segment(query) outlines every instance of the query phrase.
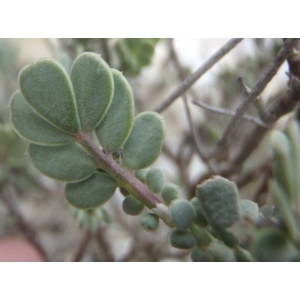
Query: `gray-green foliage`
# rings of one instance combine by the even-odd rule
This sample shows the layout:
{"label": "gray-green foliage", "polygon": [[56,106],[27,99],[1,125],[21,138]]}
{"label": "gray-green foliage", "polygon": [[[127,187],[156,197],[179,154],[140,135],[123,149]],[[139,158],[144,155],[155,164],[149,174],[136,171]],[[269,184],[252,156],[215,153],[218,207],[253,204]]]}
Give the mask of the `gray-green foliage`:
{"label": "gray-green foliage", "polygon": [[99,123],[104,116],[110,105],[114,92],[114,83],[112,74],[109,67],[103,59],[98,54],[89,52],[85,52],[77,57],[72,66],[71,73],[71,78],[74,90],[78,110],[82,128],[87,131],[93,130]]}
{"label": "gray-green foliage", "polygon": [[219,176],[215,176],[217,177],[212,178],[197,186],[196,195],[200,202],[200,205],[206,219],[213,229],[219,234],[222,239],[227,245],[232,246],[236,245],[238,241],[232,234],[227,231],[227,228],[231,226],[240,219],[239,197],[237,188],[235,184]]}
{"label": "gray-green foliage", "polygon": [[143,211],[144,207],[144,205],[138,200],[134,197],[130,195],[123,200],[122,207],[125,213],[129,215],[138,215]]}
{"label": "gray-green foliage", "polygon": [[157,215],[153,213],[145,213],[147,214],[142,214],[139,218],[139,222],[143,229],[147,231],[152,231],[156,229],[158,227],[159,223],[159,219]]}
{"label": "gray-green foliage", "polygon": [[152,112],[143,112],[138,115],[134,120],[133,128],[124,146],[123,153],[123,157],[125,166],[129,169],[137,170],[146,168],[155,162],[159,155],[161,151],[162,146],[165,135],[165,125],[164,120],[158,113]]}
{"label": "gray-green foliage", "polygon": [[178,186],[172,183],[166,183],[163,187],[161,193],[161,194],[166,205],[169,205],[173,199],[178,199],[179,194],[178,191]]}
{"label": "gray-green foliage", "polygon": [[194,208],[190,202],[184,199],[176,199],[171,202],[169,209],[169,214],[170,218],[176,227],[180,229],[187,229],[195,219],[196,213]]}
{"label": "gray-green foliage", "polygon": [[101,144],[105,151],[112,153],[117,152],[123,145],[127,139],[129,135],[133,125],[134,111],[134,103],[133,94],[130,86],[125,77],[119,71],[112,69],[112,71],[114,82],[115,90],[112,102],[107,113],[102,121],[96,129],[96,133]]}
{"label": "gray-green foliage", "polygon": [[146,182],[149,189],[151,191],[154,193],[160,193],[165,183],[166,179],[164,174],[162,170],[155,168],[149,170],[146,176]]}
{"label": "gray-green foliage", "polygon": [[106,202],[113,194],[118,185],[124,187],[119,178],[109,166],[104,167],[105,171],[92,150],[82,142],[82,138],[94,130],[106,155],[114,154],[113,158],[120,164],[130,169],[141,169],[149,166],[159,157],[165,133],[164,119],[158,113],[148,112],[142,113],[134,119],[134,101],[131,87],[121,72],[110,68],[100,55],[90,52],[85,52],[78,56],[72,64],[70,77],[60,64],[49,58],[41,59],[26,66],[20,71],[18,80],[19,90],[14,93],[10,102],[11,121],[15,130],[21,137],[29,142],[27,152],[36,168],[44,174],[52,178],[62,181],[69,182],[66,186],[65,192],[67,200],[74,206],[81,209],[91,209]]}
{"label": "gray-green foliage", "polygon": [[169,236],[169,240],[171,245],[176,248],[183,249],[189,249],[193,248],[196,244],[196,241],[192,234],[189,231],[176,228],[172,229]]}

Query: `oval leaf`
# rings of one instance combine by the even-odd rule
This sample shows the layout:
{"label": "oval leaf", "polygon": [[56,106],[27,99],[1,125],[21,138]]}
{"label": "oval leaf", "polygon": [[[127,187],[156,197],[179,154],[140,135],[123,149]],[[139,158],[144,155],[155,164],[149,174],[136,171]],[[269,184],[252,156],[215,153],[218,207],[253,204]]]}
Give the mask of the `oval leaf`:
{"label": "oval leaf", "polygon": [[67,132],[74,133],[80,129],[80,124],[73,89],[68,75],[62,66],[56,62],[50,59],[42,59],[25,67],[20,71],[18,79],[20,90],[25,99],[33,109],[50,122],[59,128]]}
{"label": "oval leaf", "polygon": [[67,201],[72,205],[80,209],[90,209],[102,205],[110,199],[113,195],[117,187],[117,183],[108,174],[101,172],[97,172],[87,179],[83,181],[76,183],[68,183],[65,188],[65,196]]}
{"label": "oval leaf", "polygon": [[101,144],[104,150],[113,153],[117,152],[124,144],[127,139],[129,135],[133,125],[134,113],[134,100],[132,91],[130,86],[126,79],[122,74],[122,73],[112,68],[112,72],[114,80],[114,92],[113,99],[108,111],[96,130],[96,133]]}
{"label": "oval leaf", "polygon": [[70,182],[74,182],[83,180],[87,178],[93,174],[96,169],[96,162],[92,156],[82,147],[75,143],[69,145],[52,147],[54,146],[42,146],[33,144],[29,144],[28,149],[28,153],[33,163],[37,169],[47,176],[61,181]]}
{"label": "oval leaf", "polygon": [[37,144],[46,145],[62,145],[74,142],[75,137],[55,127],[44,119],[40,117],[37,113],[30,108],[19,91],[16,91],[13,95],[10,102],[10,111],[11,121],[16,132],[23,138],[29,141]]}
{"label": "oval leaf", "polygon": [[124,146],[123,153],[124,162],[127,167],[134,170],[146,168],[155,162],[159,155],[162,147],[165,134],[165,126],[164,119],[158,113],[152,112],[143,112],[136,117],[134,121],[133,127],[129,137],[126,142]]}
{"label": "oval leaf", "polygon": [[94,53],[86,52],[77,57],[72,66],[71,73],[71,79],[72,81],[82,127],[86,131],[91,131],[97,126],[109,108],[113,96],[114,84],[112,74],[110,68],[102,58],[98,54]]}

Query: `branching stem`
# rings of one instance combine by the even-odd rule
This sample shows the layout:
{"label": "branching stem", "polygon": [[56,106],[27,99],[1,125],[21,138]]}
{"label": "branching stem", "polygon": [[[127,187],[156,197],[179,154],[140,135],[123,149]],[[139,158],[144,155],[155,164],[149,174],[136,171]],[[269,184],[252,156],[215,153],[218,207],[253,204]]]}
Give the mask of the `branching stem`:
{"label": "branching stem", "polygon": [[124,187],[132,195],[137,198],[146,206],[150,209],[156,208],[158,204],[163,204],[154,194],[152,194],[149,190],[144,184],[135,177],[133,173],[123,168],[115,161],[111,155],[106,154],[97,146],[89,135],[81,132],[80,131],[77,135],[79,143],[91,153],[97,160],[99,164],[99,167],[109,174],[113,178],[115,179],[119,186]]}

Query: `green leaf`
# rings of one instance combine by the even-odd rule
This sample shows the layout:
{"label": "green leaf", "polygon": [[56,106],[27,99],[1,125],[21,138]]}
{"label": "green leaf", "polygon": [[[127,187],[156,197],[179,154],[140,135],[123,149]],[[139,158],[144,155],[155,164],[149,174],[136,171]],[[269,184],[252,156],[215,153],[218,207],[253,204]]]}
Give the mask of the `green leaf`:
{"label": "green leaf", "polygon": [[172,202],[171,201],[178,198],[179,194],[178,190],[178,186],[172,183],[166,183],[163,187],[161,193],[163,199],[166,205],[168,205]]}
{"label": "green leaf", "polygon": [[142,203],[134,197],[130,195],[129,194],[124,200],[122,204],[123,211],[127,214],[130,215],[134,215],[132,216],[138,215],[143,211],[144,207],[143,203]]}
{"label": "green leaf", "polygon": [[70,145],[60,146],[42,146],[33,144],[29,144],[28,149],[28,153],[33,163],[37,169],[47,176],[61,181],[70,182],[74,182],[83,180],[87,178],[93,174],[97,167],[96,162],[92,156],[82,147],[75,143]]}
{"label": "green leaf", "polygon": [[170,218],[177,228],[182,229],[187,229],[195,219],[196,215],[196,214],[195,210],[193,206],[188,200],[182,199],[176,199],[171,202],[171,203],[169,207],[169,214]]}
{"label": "green leaf", "polygon": [[191,255],[191,260],[194,262],[211,262],[212,260],[212,259],[210,255],[206,250],[196,246],[197,247],[194,247],[192,251],[190,257]]}
{"label": "green leaf", "polygon": [[189,231],[175,228],[174,228],[170,231],[169,240],[170,244],[174,247],[176,248],[183,249],[188,249],[192,248],[196,245],[196,241],[192,234]]}
{"label": "green leaf", "polygon": [[143,112],[136,117],[134,121],[133,127],[129,137],[126,142],[124,146],[123,152],[123,156],[124,162],[128,169],[132,169],[136,170],[145,168],[149,166],[154,163],[160,154],[165,134],[165,126],[164,119],[158,113],[152,112]]}
{"label": "green leaf", "polygon": [[264,228],[257,231],[253,238],[252,242],[251,240],[250,250],[253,255],[258,261],[267,262],[285,262],[296,261],[298,258],[298,251],[295,246],[282,231],[274,228]]}
{"label": "green leaf", "polygon": [[134,100],[132,91],[130,86],[126,79],[122,74],[122,73],[114,69],[111,69],[113,75],[114,83],[114,92],[113,99],[108,111],[99,125],[96,129],[96,133],[101,144],[104,150],[113,153],[117,152],[124,144],[127,139],[129,135],[133,125],[134,113]]}
{"label": "green leaf", "polygon": [[249,200],[243,199],[244,200],[240,200],[240,205],[241,213],[248,216],[254,220],[257,220],[259,217],[259,209],[258,204],[254,202]]}
{"label": "green leaf", "polygon": [[23,138],[29,141],[37,144],[46,145],[62,145],[74,142],[75,137],[55,127],[37,114],[35,111],[30,108],[19,91],[16,91],[13,95],[10,102],[10,107],[11,121],[17,133]]}
{"label": "green leaf", "polygon": [[20,91],[30,106],[39,114],[51,123],[61,129],[67,132],[74,133],[80,129],[80,123],[76,106],[74,93],[72,88],[72,84],[64,68],[56,62],[50,59],[41,59],[24,67],[20,72],[18,80],[19,82]]}
{"label": "green leaf", "polygon": [[83,181],[75,183],[70,183],[66,184],[65,191],[65,196],[67,201],[72,205],[80,209],[91,209],[98,206],[102,205],[108,201],[113,195],[117,187],[117,182],[107,174],[103,172],[97,172],[87,179]]}
{"label": "green leaf", "polygon": [[77,57],[72,66],[71,73],[71,79],[72,81],[82,127],[86,131],[91,131],[97,126],[104,116],[110,105],[113,96],[114,84],[111,70],[107,64],[97,53],[85,52]]}
{"label": "green leaf", "polygon": [[147,214],[142,214],[139,218],[139,223],[143,229],[147,231],[151,231],[155,230],[158,226],[159,224],[159,220],[158,216],[154,213],[145,213]]}
{"label": "green leaf", "polygon": [[153,168],[149,170],[146,177],[146,182],[149,189],[151,191],[154,193],[160,193],[166,181],[165,175],[162,170],[161,170],[157,168]]}
{"label": "green leaf", "polygon": [[206,219],[210,225],[217,233],[227,245],[231,247],[236,245],[238,241],[232,234],[227,231],[227,228],[231,226],[236,222],[240,220],[240,216],[239,197],[237,188],[234,182],[232,182],[220,176],[215,176],[205,181],[196,187],[196,196],[199,200],[201,208]]}

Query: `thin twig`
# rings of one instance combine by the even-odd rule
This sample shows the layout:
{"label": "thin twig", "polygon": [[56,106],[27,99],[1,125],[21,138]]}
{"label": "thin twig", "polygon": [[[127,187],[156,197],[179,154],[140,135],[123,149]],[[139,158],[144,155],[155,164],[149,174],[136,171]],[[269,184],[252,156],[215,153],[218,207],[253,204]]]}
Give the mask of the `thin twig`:
{"label": "thin twig", "polygon": [[[194,140],[195,146],[196,144],[196,149],[201,159],[206,162],[207,161],[206,156],[201,146],[200,147],[200,142],[197,133],[196,133],[189,107],[186,95],[187,94],[183,93],[182,96],[185,112],[188,122],[190,130],[191,133]],[[178,73],[179,78],[184,81],[184,73],[182,68],[180,64],[176,53],[174,47],[173,43],[173,39],[171,39],[169,44],[170,50],[170,55]]]}
{"label": "thin twig", "polygon": [[[236,113],[222,108],[217,108],[196,100],[192,100],[192,103],[198,106],[214,113],[216,113],[224,115],[232,116]],[[270,127],[270,126],[259,119],[255,117],[248,115],[243,115],[242,118],[247,121],[251,122],[263,127]]]}
{"label": "thin twig", "polygon": [[106,262],[114,262],[115,260],[113,256],[111,248],[109,243],[105,235],[104,230],[103,228],[99,227],[97,233],[96,232],[96,237],[97,241],[103,252],[105,259]]}
{"label": "thin twig", "polygon": [[92,235],[91,231],[87,230],[84,233],[83,237],[79,245],[79,246],[76,251],[73,260],[73,262],[80,262],[83,257],[83,256],[90,241],[92,237]]}
{"label": "thin twig", "polygon": [[264,73],[250,93],[246,101],[244,102],[236,109],[235,114],[230,120],[226,127],[222,136],[218,142],[215,148],[211,153],[210,157],[214,156],[218,157],[220,153],[222,153],[224,147],[228,142],[231,134],[238,124],[242,117],[249,107],[262,92],[267,85],[276,74],[279,68],[285,60],[289,55],[297,43],[297,39],[288,39],[275,58],[268,68],[267,72]]}
{"label": "thin twig", "polygon": [[193,73],[186,78],[171,94],[171,95],[166,98],[161,104],[154,109],[154,111],[159,112],[159,113],[166,109],[169,105],[171,105],[173,101],[183,94],[185,92],[207,71],[213,66],[240,42],[243,40],[239,38],[237,39],[232,39],[230,40],[214,54],[199,68]]}
{"label": "thin twig", "polygon": [[21,211],[17,201],[14,195],[13,187],[9,186],[2,191],[1,196],[1,197],[8,208],[13,215],[17,216],[18,220],[18,226],[20,230],[25,236],[36,248],[44,259],[46,261],[47,258],[46,253],[39,241],[38,236],[34,228],[28,224]]}

